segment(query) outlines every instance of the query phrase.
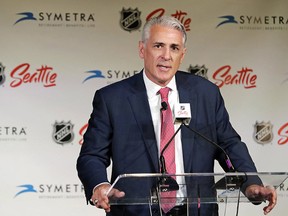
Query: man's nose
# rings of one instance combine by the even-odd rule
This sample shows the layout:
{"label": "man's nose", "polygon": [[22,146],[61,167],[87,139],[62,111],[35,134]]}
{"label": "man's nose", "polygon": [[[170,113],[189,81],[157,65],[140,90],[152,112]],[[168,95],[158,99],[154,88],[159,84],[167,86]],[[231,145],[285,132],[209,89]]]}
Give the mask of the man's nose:
{"label": "man's nose", "polygon": [[162,58],[167,61],[170,60],[171,60],[171,50],[169,48],[165,48],[163,51]]}

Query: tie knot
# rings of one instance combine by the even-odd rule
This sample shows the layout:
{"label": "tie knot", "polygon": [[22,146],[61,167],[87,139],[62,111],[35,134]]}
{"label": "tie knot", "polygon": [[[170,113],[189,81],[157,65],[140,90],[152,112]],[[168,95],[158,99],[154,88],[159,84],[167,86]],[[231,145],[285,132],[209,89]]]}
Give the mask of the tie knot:
{"label": "tie knot", "polygon": [[170,90],[170,88],[166,87],[165,88],[161,88],[159,91],[160,95],[161,95],[161,99],[164,100],[164,99],[168,99],[168,94]]}

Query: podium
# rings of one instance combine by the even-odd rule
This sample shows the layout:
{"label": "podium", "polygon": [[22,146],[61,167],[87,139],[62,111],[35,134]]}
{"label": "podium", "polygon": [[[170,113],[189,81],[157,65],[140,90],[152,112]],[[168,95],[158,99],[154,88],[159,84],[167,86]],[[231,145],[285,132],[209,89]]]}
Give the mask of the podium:
{"label": "podium", "polygon": [[[243,193],[247,185],[254,184],[260,184],[267,187],[272,187],[276,190],[288,177],[288,172],[279,172],[245,173],[237,172],[235,173],[190,173],[170,175],[171,174],[143,173],[135,173],[119,175],[111,186],[107,193],[111,206],[140,206],[149,209],[150,216],[159,215],[163,215],[161,208],[161,204],[175,202],[175,199],[167,198],[161,198],[161,192],[177,190],[177,204],[185,206],[188,215],[208,215],[205,212],[207,208],[218,208],[220,205],[224,210],[218,215],[237,215],[240,203],[247,203],[251,202],[255,204],[261,204],[264,200],[255,198],[247,198]],[[114,190],[124,191],[126,196],[119,198],[114,196]],[[229,205],[233,207],[229,207],[229,213],[226,212]]]}

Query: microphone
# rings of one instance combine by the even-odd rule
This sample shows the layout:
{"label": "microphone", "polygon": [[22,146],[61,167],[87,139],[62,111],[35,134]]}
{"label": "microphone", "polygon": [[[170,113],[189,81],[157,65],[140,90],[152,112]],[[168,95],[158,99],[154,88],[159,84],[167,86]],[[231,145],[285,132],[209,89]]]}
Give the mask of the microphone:
{"label": "microphone", "polygon": [[[164,154],[165,151],[178,133],[184,124],[189,124],[191,119],[191,114],[190,103],[178,103],[174,105],[174,123],[181,123],[180,125],[173,135],[167,143],[162,150],[160,154],[160,170],[163,175],[167,174],[167,172]],[[160,190],[163,188],[163,184],[166,184],[170,186],[168,187],[164,187],[164,190],[178,190],[179,186],[175,179],[170,177],[169,178],[165,177],[160,180]],[[168,106],[166,102],[162,102],[161,105],[161,111],[166,110]],[[170,182],[169,183],[169,184],[166,183]]]}
{"label": "microphone", "polygon": [[[168,173],[167,172],[165,159],[164,154],[165,151],[173,140],[180,130],[182,126],[182,123],[180,126],[169,140],[161,151],[159,159],[160,163],[160,171],[163,176],[160,178],[158,186],[160,191],[163,192],[178,190],[179,190],[179,186],[176,180],[170,176],[167,176]],[[161,112],[165,110],[167,110],[168,105],[167,104],[164,100],[161,104],[161,108],[160,110]]]}
{"label": "microphone", "polygon": [[[160,154],[160,170],[162,174],[163,174],[167,173],[165,160],[164,155],[163,156],[165,150],[167,149],[169,145],[178,133],[182,127],[183,124],[189,124],[191,119],[191,113],[190,104],[188,103],[176,103],[174,107],[174,123],[180,122],[181,123],[179,127],[167,143],[162,150]],[[161,104],[161,108],[160,111],[166,110],[168,105],[167,104],[164,100]]]}

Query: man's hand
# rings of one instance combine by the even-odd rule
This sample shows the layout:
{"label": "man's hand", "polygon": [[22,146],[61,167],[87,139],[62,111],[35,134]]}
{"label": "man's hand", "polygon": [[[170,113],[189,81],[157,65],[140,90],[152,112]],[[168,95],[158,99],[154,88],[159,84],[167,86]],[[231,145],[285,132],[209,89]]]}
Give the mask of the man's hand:
{"label": "man's hand", "polygon": [[107,183],[98,186],[93,190],[93,194],[91,198],[92,201],[97,208],[103,208],[106,212],[110,212],[109,196],[110,197],[120,198],[125,196],[125,193],[116,189],[112,189],[108,195],[107,192],[111,186],[111,185]]}
{"label": "man's hand", "polygon": [[277,200],[277,195],[275,189],[271,187],[265,187],[258,185],[250,185],[250,186],[246,188],[245,195],[249,198],[253,200],[260,201],[269,201],[269,204],[263,208],[264,214],[265,215],[266,215],[275,207]]}

